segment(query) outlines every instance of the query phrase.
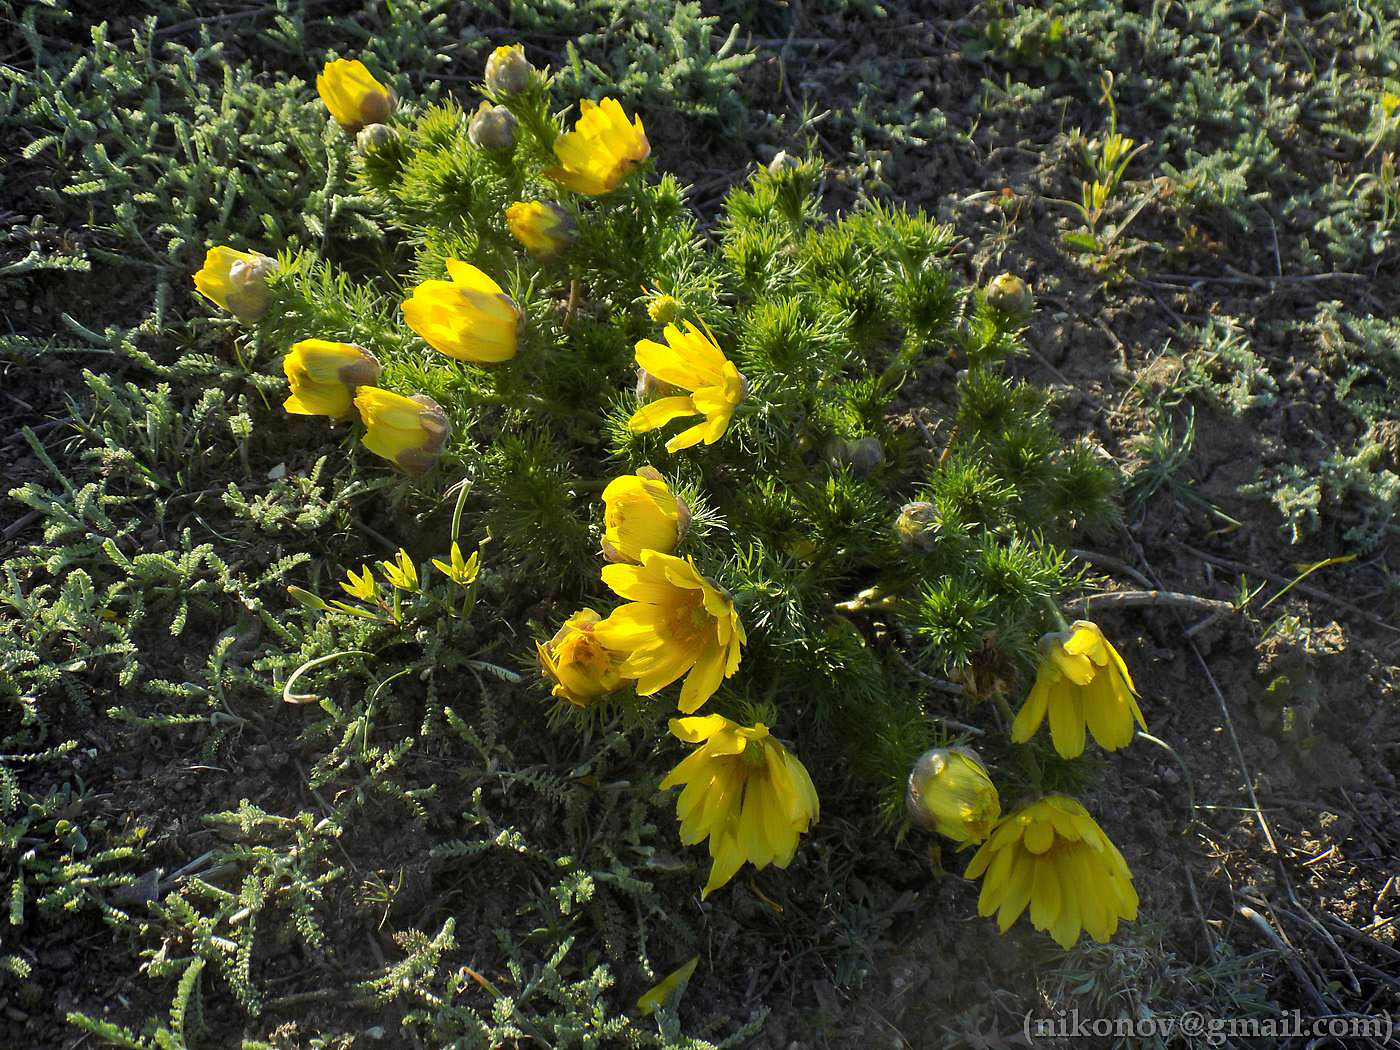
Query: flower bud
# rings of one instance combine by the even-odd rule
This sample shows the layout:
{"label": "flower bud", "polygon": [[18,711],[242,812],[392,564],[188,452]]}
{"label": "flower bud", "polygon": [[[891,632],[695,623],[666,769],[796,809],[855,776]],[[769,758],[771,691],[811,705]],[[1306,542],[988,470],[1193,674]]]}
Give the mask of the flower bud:
{"label": "flower bud", "polygon": [[895,531],[901,542],[906,548],[927,552],[932,550],[936,543],[938,533],[941,527],[941,519],[937,509],[932,503],[920,501],[908,503],[902,506],[894,526]]}
{"label": "flower bud", "polygon": [[1003,273],[994,278],[987,286],[986,300],[990,307],[1016,317],[1028,315],[1034,307],[1034,299],[1031,289],[1023,279],[1010,273]]}
{"label": "flower bud", "polygon": [[609,562],[639,564],[644,551],[654,551],[664,554],[672,554],[682,539],[692,519],[688,505],[671,491],[660,473],[651,466],[643,466],[632,475],[626,475],[613,479],[603,491],[602,498],[605,505],[602,547],[604,556]]}
{"label": "flower bud", "polygon": [[469,121],[468,136],[472,143],[480,148],[494,150],[508,150],[514,147],[516,136],[516,118],[503,106],[494,106],[488,102],[483,102]]}
{"label": "flower bud", "polygon": [[356,138],[356,149],[363,156],[368,156],[374,154],[398,141],[398,134],[394,128],[386,124],[380,123],[373,123],[361,129]]}
{"label": "flower bud", "polygon": [[283,405],[289,413],[303,415],[324,415],[334,419],[348,419],[352,413],[352,400],[358,387],[376,384],[380,374],[379,362],[371,353],[358,345],[308,338],[293,345],[282,364],[292,393]]}
{"label": "flower bud", "polygon": [[534,201],[530,202],[516,202],[508,206],[505,211],[507,225],[512,235],[533,255],[542,260],[554,259],[568,249],[577,238],[577,224],[571,215],[561,207],[551,202]]}
{"label": "flower bud", "polygon": [[424,393],[406,397],[371,386],[359,388],[354,403],[367,429],[362,442],[370,451],[394,463],[412,476],[425,473],[433,464],[445,445],[451,431],[450,423],[438,404]]}
{"label": "flower bud", "polygon": [[193,276],[197,291],[245,323],[255,322],[266,309],[269,296],[266,282],[279,268],[276,260],[255,252],[241,252],[225,246],[216,246],[207,252],[203,268]]}
{"label": "flower bud", "polygon": [[798,158],[789,154],[781,149],[772,159],[768,166],[768,171],[771,176],[778,177],[789,172],[796,170],[802,166],[802,161]]}
{"label": "flower bud", "polygon": [[496,48],[489,57],[485,69],[484,79],[487,90],[494,95],[508,95],[520,93],[529,87],[535,69],[525,57],[523,45],[515,44]]}
{"label": "flower bud", "polygon": [[925,830],[934,831],[960,843],[972,844],[984,841],[1001,815],[999,795],[984,766],[975,752],[967,748],[931,749],[920,756],[909,775],[906,805],[911,821]]}
{"label": "flower bud", "polygon": [[834,437],[828,444],[826,450],[826,461],[833,467],[847,466],[857,478],[869,478],[884,461],[883,447],[877,438],[868,437],[848,440]]}
{"label": "flower bud", "polygon": [[326,64],[316,81],[317,90],[331,116],[346,133],[354,134],[367,125],[387,122],[397,107],[397,96],[393,90],[377,81],[360,60],[336,60]]}

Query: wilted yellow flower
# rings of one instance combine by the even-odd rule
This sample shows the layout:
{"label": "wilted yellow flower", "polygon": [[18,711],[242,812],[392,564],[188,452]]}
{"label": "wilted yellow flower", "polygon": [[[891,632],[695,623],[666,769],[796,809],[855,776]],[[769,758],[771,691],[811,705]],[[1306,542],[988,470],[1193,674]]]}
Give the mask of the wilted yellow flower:
{"label": "wilted yellow flower", "polygon": [[686,674],[678,705],[686,715],[698,709],[738,667],[746,635],[729,594],[698,573],[693,562],[651,550],[640,553],[641,565],[608,565],[602,569],[602,579],[616,594],[629,601],[596,626],[595,634],[606,647],[629,654],[621,669],[624,677],[636,679],[637,693],[648,697]]}
{"label": "wilted yellow flower", "polygon": [[450,554],[450,564],[439,559],[433,559],[433,565],[454,583],[461,587],[468,587],[478,578],[480,550],[474,552],[469,559],[464,559],[458,542],[453,541]]}
{"label": "wilted yellow flower", "polygon": [[485,68],[484,79],[487,90],[494,95],[509,95],[524,91],[529,85],[534,66],[525,58],[523,44],[515,44],[497,47],[488,58]]}
{"label": "wilted yellow flower", "polygon": [[347,580],[340,583],[340,587],[352,597],[368,602],[374,601],[377,597],[378,585],[368,565],[362,565],[362,575],[357,577],[352,569],[346,571]]}
{"label": "wilted yellow flower", "polygon": [[543,172],[544,176],[580,194],[595,196],[611,192],[642,162],[649,156],[650,148],[640,116],[630,123],[620,104],[613,98],[604,98],[599,105],[584,99],[580,104],[581,114],[573,131],[559,136],[554,145],[554,152],[562,164]]}
{"label": "wilted yellow flower", "polygon": [[488,102],[482,102],[470,120],[468,128],[468,137],[472,143],[482,149],[507,150],[515,145],[517,121],[513,114],[503,106],[494,106]]}
{"label": "wilted yellow flower", "polygon": [[577,237],[577,226],[572,216],[562,208],[550,201],[514,202],[505,209],[506,222],[511,234],[533,255],[543,260],[554,258],[569,248]]}
{"label": "wilted yellow flower", "polygon": [[397,97],[392,89],[378,82],[361,61],[339,59],[327,63],[316,79],[317,90],[331,116],[344,131],[353,135],[366,125],[387,122],[397,106]]}
{"label": "wilted yellow flower", "polygon": [[359,389],[354,402],[366,427],[362,443],[373,453],[391,461],[410,474],[422,474],[430,468],[447,441],[451,431],[450,423],[438,404],[423,393],[406,397],[376,387],[366,386]]}
{"label": "wilted yellow flower", "polygon": [[690,522],[690,512],[685,502],[673,494],[657,470],[645,465],[634,474],[622,476],[611,481],[601,494],[605,505],[604,520],[603,552],[608,561],[640,563],[642,551],[651,550],[666,554],[674,552]]}
{"label": "wilted yellow flower", "polygon": [[595,629],[601,618],[593,609],[582,609],[568,619],[554,636],[545,644],[536,643],[539,662],[542,672],[553,682],[552,695],[581,708],[619,688],[623,680],[620,670],[623,654],[612,651],[596,636]]}
{"label": "wilted yellow flower", "polygon": [[324,415],[336,419],[347,419],[352,413],[354,392],[360,386],[374,384],[379,379],[380,368],[376,358],[359,345],[316,339],[309,339],[294,343],[282,364],[291,389],[291,396],[283,403],[286,411],[293,414]]}
{"label": "wilted yellow flower", "polygon": [[512,358],[516,354],[518,333],[523,316],[517,305],[493,280],[477,267],[450,257],[445,264],[451,280],[427,280],[415,287],[411,297],[400,305],[407,324],[436,350],[455,359],[480,363],[498,363]]}
{"label": "wilted yellow flower", "polygon": [[1038,729],[1048,713],[1053,745],[1062,758],[1078,757],[1084,750],[1086,725],[1099,745],[1109,751],[1126,746],[1134,736],[1134,723],[1146,730],[1133,682],[1119,654],[1094,623],[1082,620],[1075,622],[1068,631],[1048,633],[1041,640],[1042,657],[1032,691],[1013,722],[1012,741],[1024,744]]}
{"label": "wilted yellow flower", "polygon": [[681,841],[690,846],[707,837],[713,864],[701,898],[728,882],[746,860],[759,869],[773,864],[786,869],[795,852],[799,837],[819,816],[819,800],[807,770],[761,723],[747,729],[718,714],[672,719],[669,724],[672,734],[684,742],[704,744],[675,767],[660,784],[662,790],[685,784],[677,802]]}
{"label": "wilted yellow flower", "polygon": [[664,329],[665,344],[644,338],[635,345],[635,356],[638,364],[650,377],[691,392],[689,396],[663,397],[639,408],[628,421],[629,431],[642,432],[658,428],[674,419],[701,414],[705,420],[673,436],[665,446],[670,453],[702,442],[713,445],[723,435],[737,407],[747,395],[747,382],[713,340],[688,322],[683,322],[684,330],[669,324]]}
{"label": "wilted yellow flower", "polygon": [[255,252],[242,252],[223,245],[208,249],[203,266],[194,276],[193,281],[198,292],[245,323],[256,321],[266,309],[268,298],[267,279],[278,270],[277,260]]}
{"label": "wilted yellow flower", "polygon": [[385,577],[396,589],[415,593],[419,587],[419,582],[416,565],[406,551],[400,548],[394,559],[381,562],[381,569]]}
{"label": "wilted yellow flower", "polygon": [[964,877],[983,877],[978,910],[984,918],[996,913],[999,929],[1004,933],[1030,904],[1032,926],[1049,934],[1062,948],[1069,949],[1084,929],[1097,941],[1104,944],[1115,932],[1120,919],[1135,920],[1139,902],[1125,859],[1080,803],[1064,796],[1047,796],[1003,818],[970,862]]}
{"label": "wilted yellow flower", "polygon": [[966,748],[932,749],[921,755],[910,774],[906,802],[911,819],[926,830],[935,831],[959,843],[972,844],[984,841],[1001,815],[998,791],[976,753]]}

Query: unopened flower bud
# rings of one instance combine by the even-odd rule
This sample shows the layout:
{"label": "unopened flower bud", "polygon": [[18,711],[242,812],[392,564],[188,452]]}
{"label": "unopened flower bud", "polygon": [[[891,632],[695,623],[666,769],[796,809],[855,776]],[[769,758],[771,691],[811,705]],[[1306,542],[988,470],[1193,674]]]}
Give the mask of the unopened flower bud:
{"label": "unopened flower bud", "polygon": [[512,95],[523,91],[529,86],[534,68],[525,57],[523,45],[516,44],[498,47],[492,52],[486,64],[484,77],[486,89],[493,95]]}
{"label": "unopened flower bud", "polygon": [[884,461],[883,447],[877,438],[867,437],[856,439],[833,438],[827,445],[826,456],[828,463],[834,467],[847,466],[857,478],[869,478]]}
{"label": "unopened flower bud", "polygon": [[894,526],[896,534],[906,548],[927,552],[935,546],[941,525],[941,520],[937,509],[932,503],[919,501],[907,503],[901,508]]}
{"label": "unopened flower bud", "polygon": [[1031,289],[1023,279],[1010,273],[1003,273],[994,278],[987,286],[986,299],[989,306],[1010,315],[1017,316],[1029,315],[1035,304]]}
{"label": "unopened flower bud", "polygon": [[375,387],[359,388],[354,403],[366,428],[363,444],[372,452],[396,464],[407,473],[415,475],[425,473],[434,463],[451,433],[450,423],[438,404],[424,393],[406,397]]}
{"label": "unopened flower bud", "polygon": [[361,129],[356,138],[356,149],[362,155],[366,156],[371,155],[395,143],[398,139],[398,133],[391,126],[381,123],[373,123]]}
{"label": "unopened flower bud", "polygon": [[977,754],[969,748],[930,749],[918,758],[909,776],[906,804],[910,819],[921,828],[941,834],[957,842],[971,845],[985,840],[1001,814],[998,791]]}
{"label": "unopened flower bud", "polygon": [[660,473],[654,467],[642,466],[633,475],[624,475],[611,481],[601,494],[605,505],[602,547],[604,556],[609,562],[639,564],[645,551],[655,551],[665,554],[672,554],[684,537],[693,517],[687,503],[672,492]]}
{"label": "unopened flower bud", "polygon": [[771,176],[776,177],[795,170],[802,166],[802,161],[781,149],[772,159],[768,166],[768,171]]}
{"label": "unopened flower bud", "polygon": [[577,238],[577,225],[573,217],[558,204],[542,201],[514,202],[505,209],[506,223],[512,235],[535,257],[542,260],[553,259],[567,250]]}
{"label": "unopened flower bud", "polygon": [[386,122],[393,114],[397,106],[397,97],[393,89],[376,80],[360,60],[335,60],[326,64],[316,81],[318,92],[332,117],[346,133],[354,134],[367,125]]}
{"label": "unopened flower bud", "polygon": [[516,118],[503,106],[494,106],[488,102],[483,102],[472,117],[468,129],[468,136],[472,143],[480,148],[496,150],[508,150],[514,146],[516,137]]}
{"label": "unopened flower bud", "polygon": [[208,251],[203,267],[194,275],[194,284],[201,294],[246,323],[256,321],[266,309],[269,298],[267,280],[279,270],[276,259],[253,252],[241,252],[226,246],[216,246]]}

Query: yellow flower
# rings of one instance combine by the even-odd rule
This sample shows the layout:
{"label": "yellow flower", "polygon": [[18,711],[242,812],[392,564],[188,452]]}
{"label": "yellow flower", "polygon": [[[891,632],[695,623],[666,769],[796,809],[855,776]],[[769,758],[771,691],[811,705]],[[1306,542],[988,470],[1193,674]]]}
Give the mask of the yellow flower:
{"label": "yellow flower", "polygon": [[493,280],[477,267],[450,257],[445,264],[451,280],[430,280],[422,282],[401,306],[407,324],[436,350],[455,359],[480,363],[498,363],[512,358],[516,353],[518,332],[523,316],[516,304]]}
{"label": "yellow flower", "polygon": [[388,560],[381,562],[381,570],[386,578],[396,589],[415,593],[419,587],[419,581],[416,566],[411,557],[401,548],[397,553],[394,560]]}
{"label": "yellow flower", "polygon": [[470,558],[464,560],[458,543],[454,541],[451,547],[450,564],[438,559],[433,559],[433,565],[459,587],[468,587],[477,579],[479,568],[479,551],[475,551]]}
{"label": "yellow flower", "polygon": [[746,860],[760,869],[772,863],[786,869],[795,852],[799,838],[819,816],[819,801],[808,772],[799,760],[770,735],[764,723],[746,729],[718,714],[672,719],[669,724],[672,734],[684,742],[704,744],[675,767],[660,784],[662,790],[685,784],[676,806],[682,842],[690,846],[707,837],[713,864],[701,898],[728,882]]}
{"label": "yellow flower", "polygon": [[664,330],[666,345],[650,340],[640,340],[635,347],[636,361],[645,373],[657,380],[691,392],[689,396],[663,397],[639,408],[628,421],[629,431],[638,432],[653,430],[677,418],[702,414],[705,420],[672,437],[665,446],[670,453],[702,442],[713,445],[723,435],[738,405],[747,395],[747,382],[711,338],[685,321],[683,330],[668,324]]}
{"label": "yellow flower", "polygon": [[362,575],[357,577],[352,569],[346,572],[347,580],[340,583],[340,587],[349,595],[362,601],[371,602],[376,599],[378,590],[377,584],[368,565],[362,565]]}
{"label": "yellow flower", "polygon": [[339,59],[327,63],[316,79],[317,90],[331,116],[344,131],[353,135],[366,125],[387,122],[397,106],[397,97],[392,89],[378,82],[361,61]]}
{"label": "yellow flower", "polygon": [[1145,730],[1146,725],[1136,699],[1135,686],[1121,657],[1094,623],[1082,620],[1075,622],[1068,631],[1046,634],[1041,640],[1042,658],[1033,688],[1014,721],[1011,740],[1020,744],[1030,740],[1048,714],[1053,745],[1061,757],[1074,758],[1084,751],[1086,726],[1100,746],[1109,751],[1125,747],[1134,737],[1134,722]]}
{"label": "yellow flower", "polygon": [[255,252],[243,252],[221,245],[208,250],[203,266],[193,277],[197,292],[246,323],[256,321],[266,309],[268,298],[267,279],[279,269],[276,260]]}
{"label": "yellow flower", "polygon": [[1048,933],[1062,948],[1069,949],[1084,929],[1097,941],[1104,944],[1115,932],[1120,919],[1135,920],[1139,902],[1125,859],[1081,804],[1064,796],[1047,796],[1003,818],[969,864],[965,876],[970,879],[983,877],[978,913],[985,917],[996,914],[1000,931],[1007,931],[1029,904],[1032,926]]}
{"label": "yellow flower", "polygon": [[358,386],[374,384],[379,379],[380,368],[376,358],[362,347],[352,344],[315,339],[296,342],[282,363],[292,392],[283,404],[286,411],[293,414],[324,415],[336,419],[346,419],[352,414],[353,396]]}
{"label": "yellow flower", "polygon": [[607,485],[602,494],[605,505],[604,520],[603,552],[608,561],[639,563],[643,551],[650,550],[665,554],[674,552],[689,525],[690,511],[684,501],[674,495],[656,470],[645,465],[634,474],[616,478]]}
{"label": "yellow flower", "polygon": [[488,58],[485,68],[484,79],[487,90],[494,95],[509,95],[524,91],[529,85],[534,66],[525,58],[523,44],[498,46]]}
{"label": "yellow flower", "polygon": [[543,260],[554,258],[569,248],[576,238],[576,224],[571,215],[556,204],[539,201],[513,203],[505,209],[506,222],[511,234],[533,255]]}
{"label": "yellow flower", "polygon": [[642,551],[639,565],[606,565],[602,571],[603,582],[628,602],[595,627],[595,634],[606,647],[629,654],[621,669],[623,677],[635,679],[638,694],[651,696],[683,675],[687,676],[677,705],[686,715],[698,709],[738,667],[746,634],[728,594],[698,573],[693,562],[655,551]]}
{"label": "yellow flower", "polygon": [[544,176],[578,193],[591,196],[606,194],[617,188],[633,169],[649,156],[650,147],[639,115],[630,123],[620,104],[613,98],[604,98],[599,105],[584,99],[580,104],[581,114],[573,131],[560,135],[554,145],[554,151],[562,165],[543,171]]}
{"label": "yellow flower", "polygon": [[545,644],[536,643],[540,667],[545,676],[554,683],[551,694],[581,708],[619,688],[623,680],[620,670],[622,655],[609,650],[597,637],[595,629],[601,618],[593,609],[582,609],[568,619],[554,636]]}
{"label": "yellow flower", "polygon": [[926,830],[935,831],[959,843],[972,844],[985,840],[1001,815],[999,795],[985,768],[975,753],[969,749],[949,748],[926,751],[917,761],[908,780],[907,806],[911,819]]}
{"label": "yellow flower", "polygon": [[655,322],[663,324],[668,324],[675,320],[681,311],[681,304],[675,297],[665,293],[654,292],[649,294],[647,309],[649,317]]}
{"label": "yellow flower", "polygon": [[450,422],[435,401],[423,394],[406,397],[375,387],[367,386],[359,389],[354,402],[366,427],[366,433],[362,440],[365,447],[375,454],[389,460],[410,474],[422,474],[430,468],[445,444],[451,432]]}

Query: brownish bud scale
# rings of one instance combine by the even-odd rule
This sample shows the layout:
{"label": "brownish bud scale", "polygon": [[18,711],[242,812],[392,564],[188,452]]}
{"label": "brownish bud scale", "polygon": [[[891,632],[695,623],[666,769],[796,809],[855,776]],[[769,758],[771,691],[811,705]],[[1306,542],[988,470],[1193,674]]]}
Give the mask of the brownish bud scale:
{"label": "brownish bud scale", "polygon": [[496,48],[489,57],[485,67],[484,79],[487,90],[494,95],[510,95],[520,93],[529,87],[535,69],[525,57],[523,45],[515,44]]}
{"label": "brownish bud scale", "polygon": [[781,149],[771,160],[767,170],[771,176],[777,177],[802,167],[802,161],[798,158]]}
{"label": "brownish bud scale", "polygon": [[482,149],[497,150],[508,150],[514,147],[516,139],[516,118],[503,106],[494,106],[488,102],[482,102],[469,122],[468,135],[472,143]]}
{"label": "brownish bud scale", "polygon": [[363,156],[371,155],[397,142],[399,137],[397,131],[389,125],[381,123],[373,123],[360,130],[356,137],[356,151]]}

